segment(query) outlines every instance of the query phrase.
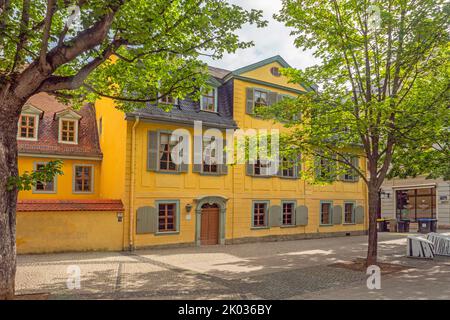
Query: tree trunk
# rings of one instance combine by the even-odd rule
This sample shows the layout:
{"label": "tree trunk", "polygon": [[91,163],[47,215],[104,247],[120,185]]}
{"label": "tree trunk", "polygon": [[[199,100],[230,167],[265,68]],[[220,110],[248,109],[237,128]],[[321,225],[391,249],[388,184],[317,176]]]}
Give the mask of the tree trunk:
{"label": "tree trunk", "polygon": [[[8,192],[8,181],[9,177],[18,175],[17,155],[17,123],[21,108],[24,102],[11,95],[5,94],[0,101],[0,300],[9,299],[14,298],[15,286],[16,258],[16,219],[17,189]],[[0,91],[0,96],[4,93]]]}
{"label": "tree trunk", "polygon": [[368,266],[377,264],[377,248],[378,242],[377,244],[378,239],[377,228],[377,217],[379,201],[379,194],[375,184],[369,183],[368,189],[369,197],[369,224],[368,247],[366,265]]}

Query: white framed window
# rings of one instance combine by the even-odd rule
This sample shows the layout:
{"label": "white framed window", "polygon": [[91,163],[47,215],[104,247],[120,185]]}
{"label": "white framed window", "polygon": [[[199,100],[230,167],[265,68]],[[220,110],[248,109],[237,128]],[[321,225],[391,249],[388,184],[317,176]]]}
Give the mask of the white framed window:
{"label": "white framed window", "polygon": [[166,95],[162,97],[157,101],[161,104],[172,105],[176,105],[178,103],[178,99],[175,98],[169,95]]}
{"label": "white framed window", "polygon": [[79,120],[80,122],[81,116],[77,113],[70,109],[65,109],[55,114],[55,117],[58,121],[58,142],[66,144],[78,144]]}
{"label": "white framed window", "polygon": [[59,121],[59,143],[77,144],[78,142],[78,120],[60,118]]}
{"label": "white framed window", "polygon": [[202,173],[218,173],[219,170],[218,165],[218,148],[215,136],[210,137],[204,136],[202,145],[203,149],[202,166]]}
{"label": "white framed window", "polygon": [[[33,193],[37,193],[48,194],[56,193],[56,176],[54,176],[52,181],[36,181],[36,185],[33,188]],[[43,169],[47,163],[45,162],[35,162],[34,165],[34,171],[39,171]]]}
{"label": "white framed window", "polygon": [[172,134],[169,132],[159,132],[159,136],[158,155],[159,153],[158,167],[159,171],[178,172],[179,168],[178,164],[176,164],[176,159],[172,159],[172,153],[173,149],[177,146],[180,141],[180,137]]}
{"label": "white framed window", "polygon": [[37,141],[39,117],[37,115],[25,114],[21,114],[19,118],[18,133],[18,139],[23,140]]}
{"label": "white framed window", "polygon": [[17,139],[19,140],[38,141],[38,136],[39,120],[43,113],[43,111],[29,104],[23,106],[21,114],[18,121],[18,126]]}
{"label": "white framed window", "polygon": [[218,111],[217,94],[217,88],[212,88],[212,89],[202,95],[201,98],[200,102],[201,110],[205,111],[216,112]]}
{"label": "white framed window", "polygon": [[73,168],[73,193],[94,193],[94,166],[85,164],[75,164]]}
{"label": "white framed window", "polygon": [[262,160],[258,158],[253,165],[253,172],[254,176],[271,176],[272,174],[272,162],[269,160]]}

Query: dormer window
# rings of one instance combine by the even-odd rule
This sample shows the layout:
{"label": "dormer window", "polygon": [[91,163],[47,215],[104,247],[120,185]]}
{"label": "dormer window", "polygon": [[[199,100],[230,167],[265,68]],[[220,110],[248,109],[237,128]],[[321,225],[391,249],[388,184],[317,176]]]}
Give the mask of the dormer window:
{"label": "dormer window", "polygon": [[20,138],[27,139],[33,139],[33,141],[36,137],[36,133],[37,129],[36,124],[36,120],[37,116],[29,115],[21,115],[20,117],[19,124],[19,134]]}
{"label": "dormer window", "polygon": [[159,103],[170,105],[175,105],[177,103],[177,99],[176,99],[169,95],[166,95],[164,96],[159,99]]}
{"label": "dormer window", "polygon": [[217,112],[217,88],[212,88],[211,90],[206,93],[202,95],[200,102],[201,106],[201,110],[213,112]]}
{"label": "dormer window", "polygon": [[22,140],[37,141],[38,137],[38,131],[39,119],[43,112],[43,111],[33,106],[29,105],[25,105],[22,109],[22,112],[19,118],[18,125],[18,130],[17,139]]}
{"label": "dormer window", "polygon": [[61,122],[61,142],[72,143],[76,143],[75,139],[76,133],[75,126],[76,128],[76,121],[72,120],[66,120],[62,119]]}
{"label": "dormer window", "polygon": [[58,121],[58,142],[68,144],[78,144],[78,128],[81,117],[79,114],[72,110],[66,109],[55,114],[55,117]]}

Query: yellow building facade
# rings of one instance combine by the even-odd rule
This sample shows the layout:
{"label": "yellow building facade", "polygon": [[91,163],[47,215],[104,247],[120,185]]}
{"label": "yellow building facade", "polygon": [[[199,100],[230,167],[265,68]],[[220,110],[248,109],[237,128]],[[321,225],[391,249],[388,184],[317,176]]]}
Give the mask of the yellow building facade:
{"label": "yellow building facade", "polygon": [[[231,139],[230,132],[249,129],[286,130],[282,125],[256,118],[250,109],[256,105],[269,105],[283,96],[295,96],[306,91],[301,85],[289,83],[278,69],[289,66],[281,57],[277,56],[233,71],[210,67],[212,90],[198,102],[188,98],[182,101],[170,99],[159,102],[173,104],[172,110],[166,113],[156,106],[151,106],[126,114],[114,108],[113,100],[102,99],[89,109],[91,115],[82,114],[80,119],[73,115],[79,127],[90,118],[90,126],[95,127],[96,154],[80,155],[64,153],[64,175],[56,178],[57,189],[53,192],[26,191],[19,194],[18,231],[18,252],[76,251],[81,250],[125,250],[161,246],[178,246],[228,244],[252,241],[263,241],[363,234],[367,231],[367,191],[362,181],[354,178],[324,186],[311,185],[298,177],[304,165],[301,160],[290,170],[280,170],[275,174],[264,174],[265,167],[260,162],[230,165],[207,161],[195,162],[196,155],[218,155],[209,147],[217,143],[225,145]],[[75,193],[76,165],[80,163],[91,166],[91,192]],[[36,164],[59,154],[44,156],[30,152],[29,146],[19,155],[19,171],[36,169]],[[54,206],[55,201],[64,200],[59,209],[66,207],[66,211],[50,211],[32,201],[49,201]],[[187,146],[179,154],[185,161],[175,164],[172,151],[180,145]],[[41,101],[30,101],[31,110],[40,117]],[[197,132],[194,125],[202,122],[202,132]],[[31,224],[38,227],[35,233],[30,229]],[[359,158],[359,165],[364,169],[365,163]],[[76,210],[85,206],[87,210]]]}

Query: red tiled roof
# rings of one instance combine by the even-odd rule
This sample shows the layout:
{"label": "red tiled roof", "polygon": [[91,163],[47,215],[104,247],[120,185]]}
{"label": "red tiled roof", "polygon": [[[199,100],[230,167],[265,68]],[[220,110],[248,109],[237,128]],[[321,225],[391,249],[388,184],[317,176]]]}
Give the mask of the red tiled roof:
{"label": "red tiled roof", "polygon": [[31,97],[26,104],[30,104],[44,112],[42,117],[39,121],[38,136],[38,141],[27,141],[18,139],[18,149],[20,153],[45,154],[72,156],[97,157],[101,159],[102,155],[100,148],[94,108],[89,104],[75,111],[83,117],[79,120],[78,137],[78,145],[58,143],[58,127],[59,123],[54,114],[72,107],[59,103],[54,96],[44,93],[40,93]]}
{"label": "red tiled roof", "polygon": [[53,200],[47,199],[45,200],[19,200],[17,204],[17,211],[23,212],[44,211],[120,211],[125,211],[121,200],[98,199],[92,200]]}

